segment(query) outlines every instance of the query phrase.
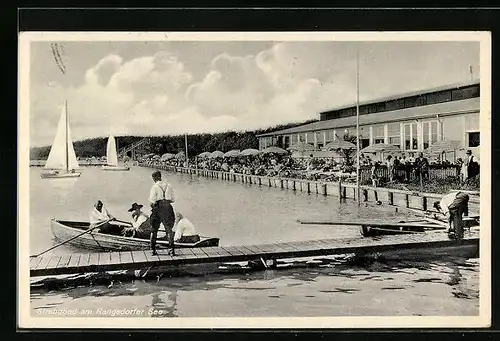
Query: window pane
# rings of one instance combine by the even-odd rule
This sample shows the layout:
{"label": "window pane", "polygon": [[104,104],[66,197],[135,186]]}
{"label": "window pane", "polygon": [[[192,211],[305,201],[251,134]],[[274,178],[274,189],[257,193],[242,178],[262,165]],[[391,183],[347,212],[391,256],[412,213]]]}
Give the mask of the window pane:
{"label": "window pane", "polygon": [[389,140],[389,144],[395,145],[399,147],[400,147],[400,138],[399,136],[397,137],[390,137]]}
{"label": "window pane", "polygon": [[410,146],[410,125],[405,125],[404,128],[405,147],[406,150],[411,149]]}
{"label": "window pane", "polygon": [[296,143],[298,140],[298,135],[296,134],[292,134],[292,144]]}
{"label": "window pane", "polygon": [[417,125],[418,124],[414,123],[412,125],[412,149],[418,149],[418,143],[417,136],[418,138],[417,129]]}
{"label": "window pane", "polygon": [[384,138],[384,125],[377,125],[373,126],[373,138],[375,139]]}
{"label": "window pane", "polygon": [[438,129],[438,122],[434,121],[435,122],[431,122],[431,144],[436,143],[438,139],[437,135]]}
{"label": "window pane", "polygon": [[424,149],[428,148],[429,144],[429,122],[424,122],[422,126],[423,132],[423,141]]}
{"label": "window pane", "polygon": [[307,142],[309,143],[313,143],[314,141],[314,134],[311,132],[305,134],[307,134]]}
{"label": "window pane", "polygon": [[383,138],[381,139],[374,139],[374,144],[384,143],[384,139]]}
{"label": "window pane", "polygon": [[472,133],[468,133],[468,146],[471,147],[478,147],[480,144],[480,133],[478,132],[474,132]]}
{"label": "window pane", "polygon": [[389,137],[394,136],[400,136],[400,124],[398,123],[389,123],[388,126],[388,135]]}
{"label": "window pane", "polygon": [[333,131],[326,131],[326,138],[327,142],[333,141]]}

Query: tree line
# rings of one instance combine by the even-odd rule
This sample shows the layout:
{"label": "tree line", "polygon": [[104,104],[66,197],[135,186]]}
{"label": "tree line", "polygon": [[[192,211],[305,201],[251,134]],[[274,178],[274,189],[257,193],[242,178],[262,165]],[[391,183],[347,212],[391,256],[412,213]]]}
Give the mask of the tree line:
{"label": "tree line", "polygon": [[[225,152],[235,149],[243,150],[249,148],[258,149],[259,144],[257,135],[290,128],[314,122],[316,119],[304,121],[278,125],[272,127],[248,131],[231,131],[219,133],[208,133],[192,134],[188,135],[188,155],[197,155],[205,151],[210,151],[219,150]],[[128,146],[146,137],[149,139],[137,149],[141,153],[154,153],[160,155],[166,153],[176,153],[181,151],[185,151],[185,135],[167,135],[165,136],[125,136],[115,137],[119,150]],[[97,137],[74,142],[74,147],[76,155],[83,158],[106,156],[107,137]],[[51,146],[45,146],[43,147],[34,147],[30,149],[30,160],[42,160],[48,157]]]}

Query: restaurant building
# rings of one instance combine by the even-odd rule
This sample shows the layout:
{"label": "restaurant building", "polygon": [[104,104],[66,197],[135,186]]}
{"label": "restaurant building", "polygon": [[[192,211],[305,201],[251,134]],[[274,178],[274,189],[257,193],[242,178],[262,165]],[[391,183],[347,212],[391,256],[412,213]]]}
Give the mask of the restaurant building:
{"label": "restaurant building", "polygon": [[[402,94],[359,104],[359,119],[361,148],[374,144],[381,143],[392,144],[409,153],[423,151],[435,142],[445,139],[449,141],[458,141],[463,149],[471,149],[474,155],[479,156],[480,131],[479,127],[480,99],[480,83],[477,81],[472,83],[451,85],[417,92]],[[318,149],[335,140],[341,138],[346,134],[356,136],[356,104],[348,106],[324,112],[319,114],[319,121],[291,128],[258,135],[260,150],[273,145],[286,148],[299,141],[306,142],[312,144]],[[460,151],[457,156],[461,156],[465,151]]]}

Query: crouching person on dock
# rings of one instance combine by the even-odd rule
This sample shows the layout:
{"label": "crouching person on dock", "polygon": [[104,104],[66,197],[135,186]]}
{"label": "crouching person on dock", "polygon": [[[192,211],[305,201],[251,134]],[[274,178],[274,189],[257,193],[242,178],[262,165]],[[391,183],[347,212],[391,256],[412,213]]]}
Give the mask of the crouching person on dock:
{"label": "crouching person on dock", "polygon": [[175,233],[174,240],[175,242],[184,243],[196,243],[200,241],[200,237],[197,233],[195,226],[186,218],[179,212],[175,212],[176,222],[174,228]]}
{"label": "crouching person on dock", "polygon": [[156,256],[156,244],[158,231],[161,223],[163,225],[167,234],[170,248],[171,248],[170,254],[175,256],[174,247],[174,234],[172,230],[175,222],[175,217],[173,208],[171,204],[174,202],[174,195],[172,186],[168,183],[161,180],[161,171],[154,171],[152,174],[152,178],[154,183],[151,189],[149,197],[149,202],[151,206],[151,214],[150,218],[151,228],[151,239],[150,237],[152,254]]}
{"label": "crouching person on dock", "polygon": [[468,208],[469,196],[462,192],[453,192],[446,195],[442,198],[440,202],[434,202],[434,208],[444,215],[448,217],[450,227],[448,232],[453,236],[454,235],[458,239],[463,239],[463,222],[462,218],[463,214],[468,215]]}
{"label": "crouching person on dock", "polygon": [[131,212],[131,221],[132,227],[127,228],[123,231],[123,235],[129,237],[133,237],[143,239],[149,239],[151,234],[150,221],[150,217],[141,210],[143,206],[134,202],[128,212]]}

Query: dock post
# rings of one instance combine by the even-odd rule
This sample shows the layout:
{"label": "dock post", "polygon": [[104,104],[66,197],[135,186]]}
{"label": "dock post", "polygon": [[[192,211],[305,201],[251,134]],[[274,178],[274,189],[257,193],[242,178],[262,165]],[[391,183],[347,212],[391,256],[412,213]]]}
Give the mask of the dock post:
{"label": "dock post", "polygon": [[394,205],[394,193],[389,191],[388,193],[389,205]]}
{"label": "dock post", "polygon": [[409,194],[406,194],[405,196],[405,200],[406,208],[409,208]]}
{"label": "dock post", "polygon": [[294,190],[295,192],[296,188],[296,182],[294,179],[292,182],[292,190]]}
{"label": "dock post", "polygon": [[423,211],[427,211],[427,197],[423,196],[422,199],[422,207]]}
{"label": "dock post", "polygon": [[272,187],[271,179],[269,177],[268,179],[268,186],[271,187]]}
{"label": "dock post", "polygon": [[363,193],[364,201],[367,202],[368,200],[368,191],[367,189],[363,189]]}
{"label": "dock post", "polygon": [[258,178],[258,185],[261,186],[262,184],[262,180],[260,176]]}
{"label": "dock post", "polygon": [[280,179],[280,188],[283,189],[284,188],[283,179]]}
{"label": "dock post", "polygon": [[342,187],[341,182],[339,177],[338,188],[339,201],[342,202]]}
{"label": "dock post", "polygon": [[326,196],[327,196],[327,187],[326,183],[323,183],[322,186],[322,194]]}
{"label": "dock post", "polygon": [[310,182],[307,182],[307,193],[310,193],[311,192],[310,187]]}

